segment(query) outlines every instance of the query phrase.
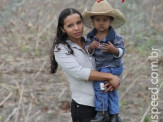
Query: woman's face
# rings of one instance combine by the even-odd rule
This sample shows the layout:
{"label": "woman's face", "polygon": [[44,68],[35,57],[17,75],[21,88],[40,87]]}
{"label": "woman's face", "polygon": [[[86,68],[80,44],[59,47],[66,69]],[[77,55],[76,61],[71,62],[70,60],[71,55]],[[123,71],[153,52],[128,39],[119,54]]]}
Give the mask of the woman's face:
{"label": "woman's face", "polygon": [[84,27],[81,19],[79,15],[75,13],[76,14],[72,14],[66,17],[64,21],[64,25],[62,29],[63,32],[67,34],[68,38],[74,42],[75,42],[81,39],[81,38],[83,34],[83,27]]}

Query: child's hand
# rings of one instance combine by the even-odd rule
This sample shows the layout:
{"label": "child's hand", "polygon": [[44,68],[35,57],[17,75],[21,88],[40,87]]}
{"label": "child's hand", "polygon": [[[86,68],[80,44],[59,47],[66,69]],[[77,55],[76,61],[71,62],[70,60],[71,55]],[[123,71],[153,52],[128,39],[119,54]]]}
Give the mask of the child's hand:
{"label": "child's hand", "polygon": [[120,80],[118,76],[110,74],[115,77],[112,77],[114,78],[109,81],[105,81],[105,83],[104,87],[108,89],[105,90],[105,92],[116,90],[117,90],[120,85]]}
{"label": "child's hand", "polygon": [[104,87],[106,88],[105,92],[112,91],[114,90],[114,88],[110,83],[109,81],[105,81],[105,86]]}
{"label": "child's hand", "polygon": [[96,49],[100,47],[100,46],[99,42],[95,41],[93,41],[90,45],[89,47],[92,49]]}
{"label": "child's hand", "polygon": [[110,43],[104,44],[103,44],[102,48],[103,52],[107,52],[112,53],[117,56],[119,55],[119,51],[113,44],[109,42]]}
{"label": "child's hand", "polygon": [[107,52],[112,53],[115,51],[115,48],[113,44],[109,42],[110,43],[104,43],[102,47],[103,52]]}

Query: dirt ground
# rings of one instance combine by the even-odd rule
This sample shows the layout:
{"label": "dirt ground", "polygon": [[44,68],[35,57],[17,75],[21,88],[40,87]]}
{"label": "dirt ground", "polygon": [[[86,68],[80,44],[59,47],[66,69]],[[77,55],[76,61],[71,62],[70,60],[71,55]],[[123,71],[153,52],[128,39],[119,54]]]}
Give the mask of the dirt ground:
{"label": "dirt ground", "polygon": [[[85,8],[90,9],[93,2],[93,0],[68,0],[70,1],[62,0],[48,0],[44,1],[38,0],[0,0],[0,78],[0,122],[71,122],[70,106],[71,94],[68,83],[62,72],[61,68],[59,68],[57,73],[54,75],[48,73],[49,61],[49,49],[51,48],[52,42],[55,36],[58,13],[65,8],[70,7],[76,8],[82,12]],[[120,105],[120,116],[123,118],[124,122],[152,122],[151,117],[153,115],[158,116],[157,122],[163,122],[163,87],[162,89],[163,81],[163,56],[162,52],[163,50],[162,46],[163,42],[161,33],[163,30],[163,23],[160,21],[163,20],[163,16],[162,12],[163,4],[162,0],[152,1],[144,0],[126,1],[122,4],[120,0],[110,0],[111,4],[122,11],[125,15],[127,19],[126,23],[122,28],[115,30],[123,36],[125,41],[126,53],[123,58],[124,62],[124,71],[120,78],[121,80],[121,85],[119,89]],[[159,70],[155,72],[154,77],[158,76],[158,84],[153,84],[151,83],[153,72],[151,67],[153,61],[156,67],[155,68]],[[158,49],[154,54],[151,47]],[[150,58],[151,53],[157,57],[155,58]],[[156,91],[152,91],[152,88],[159,91],[158,94],[155,94]],[[85,28],[85,35],[90,29]]]}

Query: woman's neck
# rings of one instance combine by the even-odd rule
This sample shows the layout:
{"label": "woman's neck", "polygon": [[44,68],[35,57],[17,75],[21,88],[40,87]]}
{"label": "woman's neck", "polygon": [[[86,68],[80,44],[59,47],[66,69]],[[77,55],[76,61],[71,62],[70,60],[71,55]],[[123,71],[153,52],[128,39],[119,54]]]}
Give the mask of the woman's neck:
{"label": "woman's neck", "polygon": [[81,39],[75,42],[75,43],[80,46],[82,45],[82,43]]}
{"label": "woman's neck", "polygon": [[69,38],[70,40],[76,44],[81,47],[83,47],[83,43],[80,37],[80,39],[73,39]]}
{"label": "woman's neck", "polygon": [[70,38],[71,41],[78,45],[81,45],[81,39],[72,39]]}
{"label": "woman's neck", "polygon": [[69,37],[70,40],[76,44],[86,52],[85,48],[85,44],[82,40],[82,38],[78,39],[70,39]]}

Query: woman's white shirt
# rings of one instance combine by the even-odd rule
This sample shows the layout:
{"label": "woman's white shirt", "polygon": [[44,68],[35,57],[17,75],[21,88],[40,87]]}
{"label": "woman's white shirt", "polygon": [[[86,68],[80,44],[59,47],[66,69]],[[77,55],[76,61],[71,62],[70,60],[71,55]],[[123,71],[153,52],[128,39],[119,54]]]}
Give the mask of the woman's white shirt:
{"label": "woman's white shirt", "polygon": [[54,52],[56,61],[62,69],[70,85],[70,87],[72,94],[72,99],[76,101],[78,103],[83,105],[92,106],[94,107],[94,95],[93,82],[89,81],[88,81],[90,73],[92,69],[95,69],[95,65],[94,58],[90,55],[85,52],[81,47],[69,40],[67,40],[67,41],[71,47],[74,52],[74,54],[68,54],[69,50],[68,47],[62,44],[57,45],[59,46],[57,47],[61,49],[58,52],[58,50],[55,46]]}

